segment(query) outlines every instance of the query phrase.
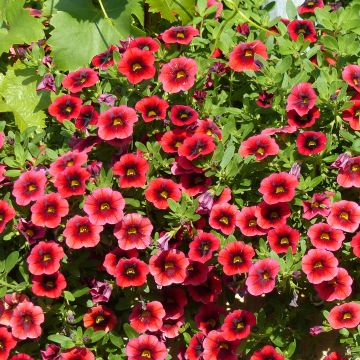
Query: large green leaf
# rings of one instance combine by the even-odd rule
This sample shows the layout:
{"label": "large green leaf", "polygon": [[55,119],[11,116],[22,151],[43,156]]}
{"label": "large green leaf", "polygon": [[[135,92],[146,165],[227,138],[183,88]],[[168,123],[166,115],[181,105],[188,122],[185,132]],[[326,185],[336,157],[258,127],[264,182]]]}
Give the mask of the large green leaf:
{"label": "large green leaf", "polygon": [[12,45],[17,44],[29,44],[34,41],[36,41],[44,37],[43,26],[40,20],[29,15],[29,12],[23,9],[24,1],[20,0],[0,0],[0,56],[3,52],[7,52]]}
{"label": "large green leaf", "polygon": [[163,18],[171,22],[176,21],[176,15],[179,16],[183,24],[189,23],[192,18],[192,14],[194,14],[195,8],[195,0],[146,0],[150,7],[150,12],[157,13],[159,12]]}
{"label": "large green leaf", "polygon": [[136,14],[136,17],[141,17],[142,9],[140,5],[140,0],[103,0],[104,7],[109,18],[106,19],[100,7],[95,6],[91,0],[58,0],[53,2],[52,7],[49,0],[46,7],[46,12],[52,15],[51,24],[54,28],[51,33],[51,37],[48,42],[53,48],[52,55],[57,66],[63,70],[74,70],[80,67],[89,65],[92,57],[97,54],[105,50],[109,45],[118,43],[120,39],[124,39],[131,35],[143,35],[141,31],[132,25],[133,21],[132,14]]}

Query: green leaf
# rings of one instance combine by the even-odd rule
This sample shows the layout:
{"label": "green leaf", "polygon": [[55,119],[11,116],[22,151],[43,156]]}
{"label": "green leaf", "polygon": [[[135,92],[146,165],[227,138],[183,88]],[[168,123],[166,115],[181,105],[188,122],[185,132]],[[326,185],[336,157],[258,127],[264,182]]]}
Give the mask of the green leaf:
{"label": "green leaf", "polygon": [[13,251],[13,252],[9,254],[5,261],[5,272],[8,273],[14,268],[19,258],[19,252],[17,251]]}
{"label": "green leaf", "polygon": [[106,332],[102,330],[100,330],[95,332],[94,332],[91,337],[91,342],[96,342],[103,338],[106,334]]}
{"label": "green leaf", "polygon": [[192,14],[194,13],[195,7],[195,0],[146,0],[150,7],[150,12],[155,13],[160,13],[161,17],[171,22],[176,22],[176,18],[175,14],[179,16],[183,24],[189,23],[192,18]]}
{"label": "green leaf", "polygon": [[68,291],[64,291],[64,296],[66,300],[70,301],[70,302],[75,300],[75,298],[72,293]]}
{"label": "green leaf", "polygon": [[138,337],[140,335],[129,325],[131,324],[126,323],[124,325],[123,323],[123,328],[125,333],[129,339]]}
{"label": "green leaf", "polygon": [[286,5],[286,12],[290,20],[295,19],[295,18],[297,15],[297,9],[292,0],[287,0]]}
{"label": "green leaf", "polygon": [[75,346],[75,343],[69,338],[63,335],[57,334],[52,335],[48,336],[48,340],[52,341],[61,345],[61,347],[65,349],[70,348]]}

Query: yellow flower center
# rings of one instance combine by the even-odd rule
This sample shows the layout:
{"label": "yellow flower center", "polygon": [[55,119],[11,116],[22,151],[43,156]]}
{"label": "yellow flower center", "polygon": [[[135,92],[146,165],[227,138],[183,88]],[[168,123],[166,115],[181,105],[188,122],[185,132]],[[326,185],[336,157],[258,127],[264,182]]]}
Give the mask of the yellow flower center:
{"label": "yellow flower center", "polygon": [[134,227],[129,227],[127,231],[128,235],[133,235],[137,234],[137,229]]}
{"label": "yellow flower center", "polygon": [[257,225],[257,221],[255,219],[251,219],[248,224],[249,227],[255,227]]}
{"label": "yellow flower center", "polygon": [[270,218],[275,219],[279,217],[279,214],[275,211],[274,211],[270,213]]}
{"label": "yellow flower center", "polygon": [[182,71],[178,71],[176,74],[176,78],[178,79],[186,77],[186,73],[185,72],[181,70]]}
{"label": "yellow flower center", "polygon": [[51,256],[48,254],[44,254],[43,257],[43,261],[46,261],[44,262],[51,260]]}
{"label": "yellow flower center", "polygon": [[316,263],[315,261],[314,268],[322,268],[323,266],[322,262],[321,261],[317,261]]}
{"label": "yellow flower center", "polygon": [[311,204],[311,208],[319,208],[320,204],[317,202],[315,202]]}
{"label": "yellow flower center", "polygon": [[33,191],[37,189],[37,186],[35,184],[31,184],[29,185],[28,186],[28,191]]}
{"label": "yellow flower center", "polygon": [[261,155],[264,155],[264,148],[260,147],[256,150],[256,154],[257,153]]}
{"label": "yellow flower center", "polygon": [[79,231],[80,233],[84,233],[89,231],[89,230],[88,226],[84,225],[82,226],[80,226]]}
{"label": "yellow flower center", "polygon": [[286,189],[282,186],[277,186],[275,190],[276,194],[281,193],[283,193],[285,190]]}
{"label": "yellow flower center", "polygon": [[166,191],[162,191],[160,194],[161,197],[165,199],[169,198],[168,197],[168,192]]}
{"label": "yellow flower center", "polygon": [[143,350],[141,353],[141,357],[142,357],[146,358],[151,359],[151,352],[148,350]]}
{"label": "yellow flower center", "polygon": [[151,110],[150,110],[147,115],[150,117],[156,116],[157,114],[155,111]]}
{"label": "yellow flower center", "polygon": [[96,317],[95,322],[97,324],[99,324],[105,320],[106,319],[102,316],[100,315]]}
{"label": "yellow flower center", "polygon": [[249,49],[245,50],[245,54],[244,52],[245,57],[252,57],[254,53],[253,52],[251,49]]}
{"label": "yellow flower center", "polygon": [[344,320],[349,319],[353,318],[352,317],[351,313],[347,312],[343,314],[343,318]]}
{"label": "yellow flower center", "polygon": [[327,233],[322,233],[320,237],[320,239],[325,240],[329,240],[330,238],[329,234]]}
{"label": "yellow flower center", "polygon": [[241,263],[242,262],[242,258],[239,256],[235,256],[232,261],[234,263],[232,264]]}
{"label": "yellow flower center", "polygon": [[138,71],[138,70],[142,69],[142,68],[141,64],[137,63],[134,63],[132,66],[132,70],[134,71]]}
{"label": "yellow flower center", "polygon": [[128,269],[127,267],[126,274],[129,275],[134,275],[135,274],[135,270],[134,267],[129,267]]}
{"label": "yellow flower center", "polygon": [[270,278],[270,274],[266,271],[262,274],[262,276],[264,280],[268,280]]}
{"label": "yellow flower center", "polygon": [[239,329],[243,329],[245,326],[246,325],[242,322],[238,322],[236,325],[236,328]]}
{"label": "yellow flower center", "polygon": [[280,244],[285,245],[285,244],[289,244],[289,239],[286,237],[284,237],[280,239]]}
{"label": "yellow flower center", "polygon": [[352,164],[351,167],[351,171],[355,172],[360,170],[360,166],[357,164]]}
{"label": "yellow flower center", "polygon": [[177,38],[184,39],[185,38],[185,34],[182,32],[178,32],[176,35]]}
{"label": "yellow flower center", "polygon": [[103,210],[109,210],[110,209],[110,205],[107,203],[103,203],[100,205],[100,209]]}
{"label": "yellow flower center", "polygon": [[114,118],[113,121],[113,125],[115,126],[119,125],[123,125],[123,122],[121,118],[117,117],[118,118]]}
{"label": "yellow flower center", "polygon": [[340,218],[345,220],[349,220],[349,214],[346,212],[344,211],[340,213]]}
{"label": "yellow flower center", "polygon": [[28,229],[24,232],[29,236],[32,237],[34,235],[34,231],[30,229]]}
{"label": "yellow flower center", "polygon": [[47,213],[55,213],[55,208],[52,206],[48,206],[46,210]]}
{"label": "yellow flower center", "polygon": [[174,268],[174,264],[171,262],[165,262],[164,266],[165,270],[166,270]]}
{"label": "yellow flower center", "polygon": [[128,169],[126,173],[127,176],[132,176],[136,174],[136,171],[133,169]]}
{"label": "yellow flower center", "polygon": [[71,180],[70,186],[73,187],[79,186],[80,185],[79,181],[74,179],[75,180]]}
{"label": "yellow flower center", "polygon": [[219,348],[222,349],[229,349],[229,345],[227,343],[223,342],[219,344]]}
{"label": "yellow flower center", "polygon": [[65,110],[66,113],[71,113],[72,109],[72,107],[68,106],[67,106]]}
{"label": "yellow flower center", "polygon": [[358,79],[357,78],[353,78],[353,83],[356,85],[358,85]]}

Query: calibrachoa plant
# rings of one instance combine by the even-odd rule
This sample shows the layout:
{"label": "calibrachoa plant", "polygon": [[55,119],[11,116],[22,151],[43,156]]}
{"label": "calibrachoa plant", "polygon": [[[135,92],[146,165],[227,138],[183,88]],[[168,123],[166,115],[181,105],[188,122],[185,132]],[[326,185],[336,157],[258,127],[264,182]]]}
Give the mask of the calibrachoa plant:
{"label": "calibrachoa plant", "polygon": [[[50,1],[28,12],[44,22],[45,39],[25,47],[14,46],[6,63],[14,76],[25,76],[30,83],[36,77],[38,106],[46,111],[46,127],[15,128],[11,111],[17,124],[26,98],[17,97],[18,107],[9,106],[10,70],[0,78],[2,122],[0,137],[0,237],[0,359],[85,360],[105,359],[154,360],[209,360],[356,359],[360,354],[360,300],[359,296],[360,220],[360,124],[359,5],[306,1],[298,8],[287,2],[288,19],[278,18],[270,21],[266,15],[271,6],[255,2],[200,0],[188,7],[153,0],[133,2],[142,10],[132,20],[137,33],[94,51],[80,68],[60,61],[56,40],[56,21],[64,10],[60,0],[49,13]],[[111,9],[98,1],[98,9],[115,32]],[[72,16],[82,17],[74,1]],[[71,55],[76,59],[84,50],[80,47]]]}

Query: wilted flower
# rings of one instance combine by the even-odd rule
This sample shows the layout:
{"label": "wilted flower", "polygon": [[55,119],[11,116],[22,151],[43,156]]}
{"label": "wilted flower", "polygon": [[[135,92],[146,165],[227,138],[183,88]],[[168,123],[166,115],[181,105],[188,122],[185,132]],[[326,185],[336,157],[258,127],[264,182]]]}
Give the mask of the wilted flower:
{"label": "wilted flower", "polygon": [[56,92],[56,88],[53,75],[48,73],[49,74],[45,74],[42,80],[37,87],[36,91],[47,90],[55,92]]}
{"label": "wilted flower", "polygon": [[114,95],[106,93],[99,95],[98,101],[100,104],[103,103],[111,107],[115,106],[115,103],[117,99],[118,98]]}

